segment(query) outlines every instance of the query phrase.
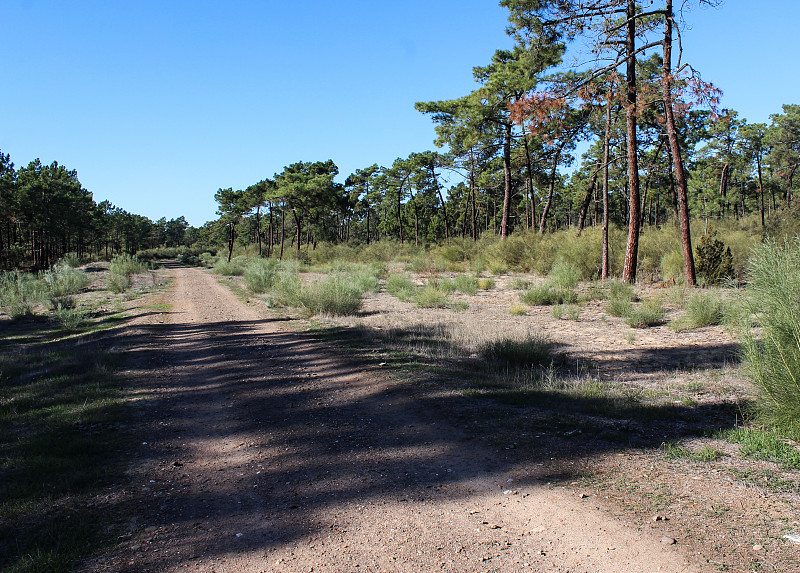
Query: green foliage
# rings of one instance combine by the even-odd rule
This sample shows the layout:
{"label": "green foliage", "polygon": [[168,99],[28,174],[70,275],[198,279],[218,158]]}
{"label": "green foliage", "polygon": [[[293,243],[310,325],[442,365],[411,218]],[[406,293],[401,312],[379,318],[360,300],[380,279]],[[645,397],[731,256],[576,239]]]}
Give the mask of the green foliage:
{"label": "green foliage", "polygon": [[672,322],[670,325],[674,330],[679,331],[721,324],[724,314],[723,302],[721,297],[717,293],[711,292],[700,292],[692,295],[688,300],[685,306],[685,311],[684,315]]}
{"label": "green foliage", "polygon": [[477,280],[478,288],[481,290],[489,290],[493,289],[496,285],[495,279],[491,278],[479,278]]}
{"label": "green foliage", "polygon": [[553,266],[548,275],[548,282],[557,288],[564,289],[574,289],[580,280],[581,276],[579,270],[570,263],[560,258]]}
{"label": "green foliage", "polygon": [[792,469],[800,469],[800,451],[786,442],[779,432],[773,429],[759,429],[747,427],[740,427],[723,432],[720,437],[740,445],[739,452],[741,456],[771,461]]}
{"label": "green foliage", "polygon": [[578,321],[580,316],[580,306],[569,304],[557,304],[552,307],[552,313],[555,318],[560,319],[566,316],[567,320]]}
{"label": "green foliage", "polygon": [[549,305],[569,303],[575,303],[578,297],[576,292],[572,289],[553,286],[547,283],[543,283],[520,294],[520,300],[524,303],[532,306]]}
{"label": "green foliage", "polygon": [[731,250],[721,241],[716,238],[717,232],[713,230],[703,236],[696,249],[696,272],[706,285],[715,285],[734,278],[733,257]]}
{"label": "green foliage", "polygon": [[149,268],[147,264],[137,257],[126,254],[122,254],[114,257],[111,262],[109,269],[109,273],[113,274],[130,276],[146,272]]}
{"label": "green foliage", "polygon": [[637,307],[632,310],[626,317],[628,325],[634,328],[644,328],[663,324],[665,318],[666,312],[660,299],[649,299],[644,301]]}
{"label": "green foliage", "polygon": [[81,309],[64,305],[58,303],[53,310],[53,317],[64,330],[73,331],[79,327],[86,318],[86,313]]}
{"label": "green foliage", "polygon": [[320,314],[324,314],[336,316],[344,316],[356,314],[361,308],[364,293],[353,282],[349,275],[336,273],[300,288],[298,295],[299,306],[304,309],[309,316]]}
{"label": "green foliage", "polygon": [[530,334],[522,339],[503,338],[486,342],[478,346],[478,353],[481,358],[502,368],[526,368],[548,366],[553,360],[551,344],[544,338]]}
{"label": "green foliage", "polygon": [[[746,275],[747,285],[741,304],[740,325],[742,352],[748,374],[752,380],[764,393],[760,411],[765,418],[781,427],[797,431],[800,418],[800,311],[800,237],[790,242],[779,243],[769,240],[754,250]],[[753,320],[761,327],[759,332],[752,328]]]}
{"label": "green foliage", "polygon": [[683,277],[685,270],[685,264],[682,252],[680,249],[672,249],[661,256],[660,263],[660,275],[662,279],[667,280],[674,278]]}
{"label": "green foliage", "polygon": [[130,276],[126,274],[109,273],[106,278],[106,287],[110,292],[117,293],[122,293],[128,290],[132,284],[132,280]]}
{"label": "green foliage", "polygon": [[257,294],[265,293],[272,289],[278,277],[279,269],[279,262],[275,259],[253,259],[247,265],[243,272],[243,279],[246,286],[252,293]]}
{"label": "green foliage", "polygon": [[413,297],[414,302],[421,308],[447,308],[451,302],[448,296],[438,288],[436,284],[429,282],[417,290]]}
{"label": "green foliage", "polygon": [[50,297],[56,297],[56,298],[77,293],[88,285],[89,279],[84,271],[72,267],[64,264],[57,264],[43,274],[42,279],[46,282]]}
{"label": "green foliage", "polygon": [[221,259],[216,262],[212,271],[213,273],[225,276],[243,276],[245,272],[245,267],[242,260],[236,258],[229,262],[225,259]]}
{"label": "green foliage", "polygon": [[413,297],[417,287],[408,275],[393,273],[387,278],[385,287],[387,293],[405,302],[410,301]]}
{"label": "green foliage", "polygon": [[633,311],[633,303],[636,299],[635,289],[632,285],[619,281],[608,281],[606,284],[608,301],[605,306],[605,311],[612,316],[621,317],[627,317],[631,315]]}

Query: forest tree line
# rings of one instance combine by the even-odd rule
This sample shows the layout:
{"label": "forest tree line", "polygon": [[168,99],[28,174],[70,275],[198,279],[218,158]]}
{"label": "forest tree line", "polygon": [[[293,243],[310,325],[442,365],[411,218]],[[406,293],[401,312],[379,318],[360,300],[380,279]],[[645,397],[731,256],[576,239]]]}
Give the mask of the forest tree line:
{"label": "forest tree line", "polygon": [[[579,233],[584,227],[617,225],[629,229],[622,279],[635,281],[639,233],[643,226],[674,224],[681,236],[688,284],[696,282],[690,231],[691,219],[744,218],[756,213],[763,226],[771,213],[792,203],[795,173],[800,162],[800,105],[787,105],[766,124],[748,122],[732,110],[718,108],[720,91],[672,54],[676,43],[680,57],[680,23],[669,0],[650,4],[647,10],[632,0],[502,0],[510,12],[510,32],[517,42],[512,50],[497,50],[488,65],[473,68],[478,88],[458,99],[416,103],[416,109],[432,118],[440,152],[427,151],[396,159],[391,166],[370,165],[349,175],[343,184],[335,181],[339,169],[332,161],[300,162],[243,190],[219,189],[216,195],[220,218],[208,224],[206,231],[228,246],[229,257],[236,243],[257,243],[260,254],[280,256],[316,246],[318,241],[364,243],[388,238],[418,244],[445,242],[455,236],[477,238],[488,231],[504,238],[514,231],[531,230],[542,233],[572,227]],[[571,68],[564,63],[577,40],[594,55],[593,65]],[[608,275],[607,242],[604,238],[603,277]],[[579,145],[589,149],[576,159]]]}
{"label": "forest tree line", "polygon": [[119,253],[133,254],[142,249],[166,246],[190,245],[197,240],[197,230],[190,227],[184,217],[169,220],[162,218],[155,222],[144,216],[130,213],[106,201],[96,203],[91,192],[83,188],[77,176],[77,171],[54,162],[46,166],[37,159],[16,170],[9,154],[0,151],[0,268],[8,269],[19,268],[46,269],[68,253],[74,253],[80,258],[108,258]]}
{"label": "forest tree line", "polygon": [[[236,245],[253,243],[264,256],[297,256],[321,242],[363,244],[387,239],[424,244],[447,242],[452,236],[476,239],[489,232],[503,238],[520,231],[543,233],[572,228],[579,234],[587,226],[601,227],[606,238],[611,225],[628,229],[623,268],[612,270],[628,281],[635,281],[639,233],[648,226],[674,225],[681,237],[687,281],[694,284],[694,265],[690,231],[692,221],[756,216],[763,227],[774,212],[791,205],[800,155],[800,105],[786,105],[770,117],[770,124],[750,123],[732,110],[719,109],[719,90],[701,79],[699,72],[681,60],[680,22],[670,0],[649,3],[646,8],[633,0],[501,0],[509,12],[509,31],[516,43],[511,50],[498,50],[486,65],[473,68],[477,88],[457,99],[415,103],[416,110],[430,117],[435,127],[437,151],[414,152],[386,166],[368,165],[342,178],[334,161],[298,162],[241,190],[220,189],[215,193],[219,217],[196,230],[180,219],[152,221],[103,202],[96,204],[72,171],[59,164],[43,165],[37,160],[15,171],[9,156],[0,154],[0,262],[6,269],[21,265],[44,268],[66,252],[98,256],[178,244],[225,245],[230,258]],[[600,276],[610,273],[605,239]],[[587,65],[570,65],[581,49]],[[709,0],[695,0],[694,5],[713,3]]]}

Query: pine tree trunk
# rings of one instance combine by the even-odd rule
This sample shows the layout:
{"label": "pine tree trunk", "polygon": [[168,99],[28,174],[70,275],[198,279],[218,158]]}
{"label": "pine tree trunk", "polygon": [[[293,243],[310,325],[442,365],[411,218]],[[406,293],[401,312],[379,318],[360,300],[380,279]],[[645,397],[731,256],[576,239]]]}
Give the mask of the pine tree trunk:
{"label": "pine tree trunk", "polygon": [[504,195],[502,211],[501,232],[501,238],[504,239],[508,236],[508,225],[511,197],[511,147],[512,125],[509,123],[504,125],[503,152],[504,182]]}
{"label": "pine tree trunk", "polygon": [[672,0],[666,0],[665,19],[665,32],[663,48],[663,67],[662,84],[665,112],[666,127],[673,161],[673,171],[675,179],[678,202],[680,230],[687,285],[694,286],[696,282],[695,269],[691,240],[686,177],[683,165],[674,117],[671,83],[672,72],[671,65],[672,30]]}
{"label": "pine tree trunk", "polygon": [[635,25],[636,5],[635,0],[627,0],[626,50],[627,56],[626,83],[626,124],[629,198],[628,236],[622,276],[624,282],[635,283],[636,279],[640,220],[640,204],[637,141],[636,108],[637,93],[636,80],[635,35],[636,29]]}
{"label": "pine tree trunk", "polygon": [[602,195],[603,209],[602,244],[601,279],[606,280],[609,274],[609,246],[608,242],[609,220],[609,166],[610,144],[611,116],[611,105],[613,96],[609,90],[606,112],[606,122],[604,140],[604,154]]}

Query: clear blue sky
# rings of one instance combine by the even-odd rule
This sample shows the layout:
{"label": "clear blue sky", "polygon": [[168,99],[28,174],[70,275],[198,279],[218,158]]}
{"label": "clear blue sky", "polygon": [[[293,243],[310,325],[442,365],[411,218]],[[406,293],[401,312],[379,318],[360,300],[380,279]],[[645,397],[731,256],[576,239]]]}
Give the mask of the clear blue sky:
{"label": "clear blue sky", "polygon": [[[471,67],[487,63],[495,49],[512,46],[505,33],[506,13],[493,0],[319,1],[167,1],[1,0],[0,5],[0,149],[19,167],[38,157],[45,163],[55,161],[77,170],[82,183],[98,201],[107,199],[126,210],[153,218],[182,216],[196,226],[216,217],[213,193],[220,187],[243,188],[298,161],[335,160],[343,178],[356,169],[376,163],[387,166],[397,157],[432,148],[433,123],[412,108],[415,101],[457,98],[473,89]],[[685,16],[691,28],[684,35],[684,57],[725,93],[722,103],[750,121],[765,122],[786,103],[800,103],[797,27],[800,17],[800,3],[793,0],[729,0],[717,9],[694,9]]]}

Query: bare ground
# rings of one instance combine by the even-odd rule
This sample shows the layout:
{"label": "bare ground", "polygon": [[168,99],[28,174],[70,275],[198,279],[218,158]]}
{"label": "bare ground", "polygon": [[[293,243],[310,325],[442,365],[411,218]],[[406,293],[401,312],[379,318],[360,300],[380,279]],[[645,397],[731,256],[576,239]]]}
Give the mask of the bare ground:
{"label": "bare ground", "polygon": [[125,509],[119,549],[84,566],[87,571],[549,571],[711,571],[681,544],[663,543],[667,531],[645,528],[613,518],[603,497],[546,484],[551,470],[545,443],[537,461],[499,452],[457,423],[474,407],[468,399],[433,384],[405,383],[382,373],[379,365],[367,365],[293,330],[261,306],[245,304],[208,273],[194,269],[172,268],[173,285],[160,301],[171,306],[163,313],[144,312],[118,344],[126,344],[127,370],[137,407],[134,431],[142,438],[130,467],[130,486],[116,494],[114,502]]}
{"label": "bare ground", "polygon": [[[289,321],[260,304],[243,302],[204,270],[171,267],[172,287],[156,301],[165,312],[140,311],[129,330],[115,342],[127,355],[126,375],[137,407],[133,429],[139,444],[130,465],[129,485],[108,498],[109,507],[122,508],[118,549],[83,566],[86,571],[526,571],[559,572],[768,570],[794,572],[794,550],[779,535],[796,520],[797,497],[730,479],[727,470],[665,459],[652,451],[662,439],[699,433],[662,424],[614,429],[637,435],[642,447],[623,450],[581,430],[548,429],[547,421],[530,422],[537,412],[469,398],[429,378],[387,374],[378,358],[370,362],[297,331]],[[699,340],[675,339],[673,354],[658,352],[668,333],[640,332],[635,343],[621,341],[603,320],[590,321],[591,306],[579,327],[535,309],[526,322],[548,330],[567,352],[592,359],[600,375],[643,388],[662,386],[665,375],[677,386],[697,383],[690,364],[711,361],[724,371],[731,342],[720,329],[693,334]],[[419,312],[378,294],[356,321],[361,328],[390,329],[399,316]],[[468,311],[489,321],[485,328],[503,328],[513,296],[502,291],[473,297]],[[709,411],[720,394],[736,393],[738,387],[721,374]],[[446,318],[428,310],[415,318],[430,324]],[[700,408],[705,398],[699,390],[695,397]]]}

